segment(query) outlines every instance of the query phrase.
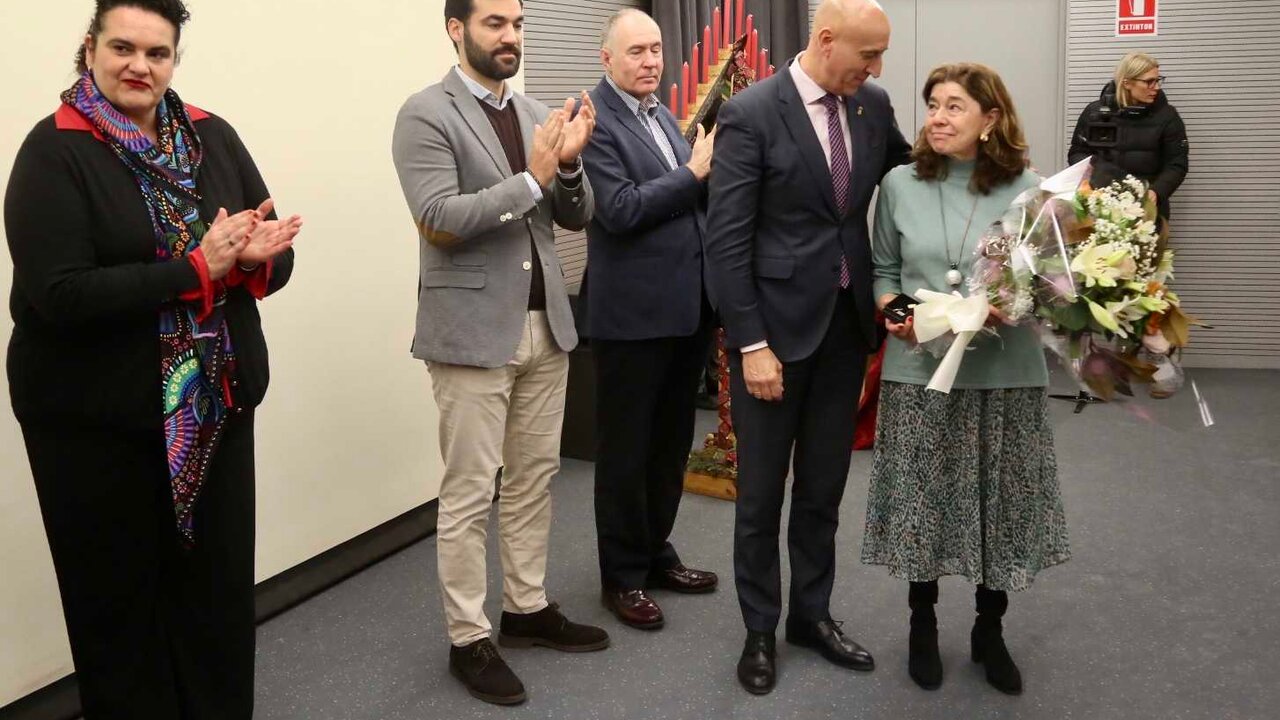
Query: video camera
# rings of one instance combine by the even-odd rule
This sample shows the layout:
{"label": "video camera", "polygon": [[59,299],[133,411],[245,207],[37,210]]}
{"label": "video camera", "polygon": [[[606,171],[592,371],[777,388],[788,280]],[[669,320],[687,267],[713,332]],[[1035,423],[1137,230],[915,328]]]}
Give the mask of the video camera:
{"label": "video camera", "polygon": [[1100,154],[1116,146],[1118,138],[1118,126],[1113,118],[1116,111],[1116,99],[1114,93],[1107,93],[1103,95],[1101,106],[1091,113],[1086,126],[1084,140],[1091,148]]}

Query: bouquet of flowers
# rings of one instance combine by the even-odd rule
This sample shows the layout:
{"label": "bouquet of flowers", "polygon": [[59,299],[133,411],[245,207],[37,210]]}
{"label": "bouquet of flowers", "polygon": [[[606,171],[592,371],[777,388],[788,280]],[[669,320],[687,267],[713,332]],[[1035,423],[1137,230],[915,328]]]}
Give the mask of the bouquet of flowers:
{"label": "bouquet of flowers", "polygon": [[1195,322],[1182,312],[1178,296],[1167,287],[1173,276],[1173,251],[1167,247],[1167,226],[1162,228],[1146,184],[1131,175],[1101,188],[1092,188],[1087,180],[1090,167],[1088,159],[1022,193],[981,239],[969,289],[985,293],[989,303],[1013,322],[1039,319],[1045,344],[1063,359],[1065,367],[1082,386],[1105,400],[1118,393],[1132,396],[1131,381],[1150,381],[1158,366],[1150,358],[1160,358],[1189,343],[1189,325]]}

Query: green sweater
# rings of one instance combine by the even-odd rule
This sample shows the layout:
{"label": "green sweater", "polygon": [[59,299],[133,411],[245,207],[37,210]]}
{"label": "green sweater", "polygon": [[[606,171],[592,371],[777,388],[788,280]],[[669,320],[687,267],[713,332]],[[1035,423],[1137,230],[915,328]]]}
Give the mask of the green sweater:
{"label": "green sweater", "polygon": [[[946,293],[952,290],[944,278],[949,268],[939,208],[939,182],[916,179],[914,164],[894,168],[881,182],[873,235],[874,291],[877,298],[888,293],[914,295],[919,287]],[[965,356],[953,387],[963,389],[990,389],[1046,386],[1048,381],[1044,355],[1034,326],[1001,326],[996,337],[983,332],[973,339]],[[968,295],[967,285],[978,242],[990,224],[998,220],[1020,192],[1039,183],[1040,178],[1028,170],[1012,182],[979,197],[962,251],[960,239],[976,197],[968,188],[974,164],[951,160],[948,177],[941,183],[950,253],[965,278],[958,291]],[[885,380],[914,384],[927,384],[940,360],[892,336],[887,341],[882,376]]]}

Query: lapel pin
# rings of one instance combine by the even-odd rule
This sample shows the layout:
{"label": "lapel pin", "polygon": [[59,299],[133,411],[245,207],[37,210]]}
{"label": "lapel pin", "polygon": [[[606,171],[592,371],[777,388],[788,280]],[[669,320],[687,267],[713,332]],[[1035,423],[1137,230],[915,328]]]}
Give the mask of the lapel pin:
{"label": "lapel pin", "polygon": [[862,106],[858,106],[856,115],[861,116],[863,113],[863,108]]}

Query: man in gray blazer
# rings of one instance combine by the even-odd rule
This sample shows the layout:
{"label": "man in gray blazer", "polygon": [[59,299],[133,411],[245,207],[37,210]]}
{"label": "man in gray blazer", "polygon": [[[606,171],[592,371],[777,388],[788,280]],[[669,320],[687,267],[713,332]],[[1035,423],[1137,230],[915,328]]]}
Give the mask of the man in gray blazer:
{"label": "man in gray blazer", "polygon": [[543,646],[566,651],[602,650],[610,641],[603,629],[571,623],[547,599],[544,585],[550,513],[549,479],[559,470],[559,449],[569,353],[578,341],[554,244],[552,221],[570,229],[583,229],[591,219],[593,196],[578,156],[594,129],[595,111],[586,93],[576,114],[573,98],[556,111],[512,91],[505,81],[518,71],[522,50],[523,13],[521,0],[446,0],[445,26],[459,53],[459,63],[439,82],[410,97],[398,114],[393,137],[393,160],[421,239],[418,309],[413,356],[427,362],[440,415],[439,438],[445,469],[440,489],[437,538],[439,573],[451,646],[448,666],[474,696],[491,703],[514,704],[525,700],[524,686],[497,653],[483,608],[486,592],[485,541],[496,476],[502,467],[499,528],[504,584],[499,643],[505,647]]}

